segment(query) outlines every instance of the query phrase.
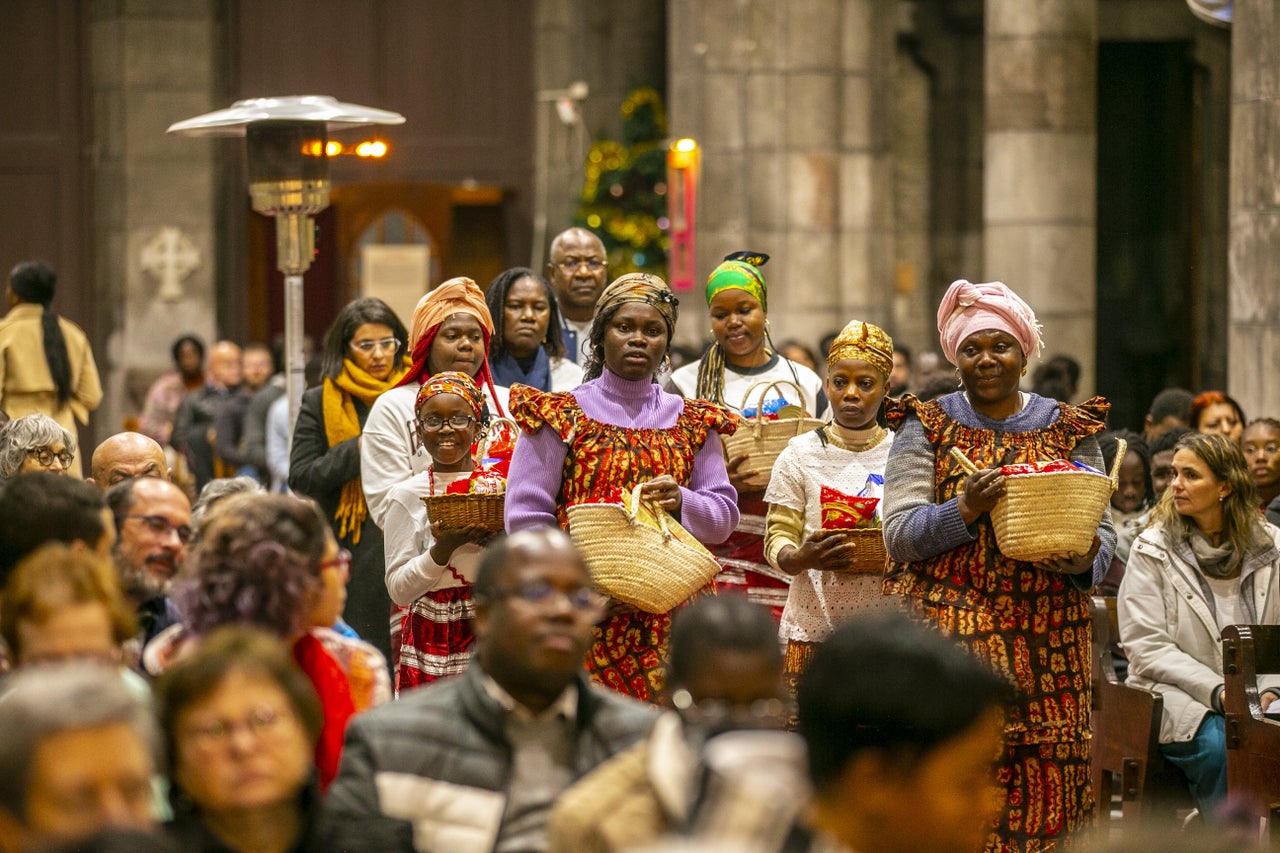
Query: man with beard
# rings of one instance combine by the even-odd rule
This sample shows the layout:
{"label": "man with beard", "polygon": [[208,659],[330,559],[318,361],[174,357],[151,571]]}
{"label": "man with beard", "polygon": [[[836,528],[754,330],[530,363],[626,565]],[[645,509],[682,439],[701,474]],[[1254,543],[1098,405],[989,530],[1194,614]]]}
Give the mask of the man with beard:
{"label": "man with beard", "polygon": [[584,359],[582,344],[587,340],[597,301],[607,282],[607,254],[601,239],[585,228],[575,227],[560,233],[552,240],[547,267],[547,276],[553,286],[561,314],[563,339],[568,358],[581,365]]}
{"label": "man with beard", "polygon": [[143,646],[162,630],[182,620],[168,597],[172,579],[182,566],[191,534],[190,520],[191,508],[185,493],[171,482],[153,477],[137,477],[120,482],[107,491],[106,500],[113,517],[117,534],[115,557],[124,593],[137,609],[140,642]]}

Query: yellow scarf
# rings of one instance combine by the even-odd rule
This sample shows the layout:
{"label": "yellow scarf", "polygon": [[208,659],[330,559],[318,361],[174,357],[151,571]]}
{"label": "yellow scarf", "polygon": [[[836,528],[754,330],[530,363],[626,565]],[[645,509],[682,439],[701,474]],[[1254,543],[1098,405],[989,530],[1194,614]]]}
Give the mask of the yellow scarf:
{"label": "yellow scarf", "polygon": [[[371,407],[378,396],[397,385],[411,366],[406,357],[385,380],[377,380],[349,359],[344,359],[342,372],[335,378],[326,377],[323,382],[322,408],[326,437],[331,448],[361,434],[361,426],[352,399],[357,398],[367,407]],[[361,527],[367,515],[367,507],[363,494],[361,480],[358,476],[343,485],[338,506],[334,515],[339,538],[348,538],[352,545],[359,544]]]}

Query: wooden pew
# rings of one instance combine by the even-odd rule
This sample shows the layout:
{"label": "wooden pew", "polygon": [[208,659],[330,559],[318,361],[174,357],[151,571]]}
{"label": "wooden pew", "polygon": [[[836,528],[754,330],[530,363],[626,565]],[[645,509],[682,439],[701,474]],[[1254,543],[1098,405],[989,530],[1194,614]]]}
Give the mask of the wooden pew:
{"label": "wooden pew", "polygon": [[1118,780],[1124,829],[1132,829],[1158,814],[1167,818],[1173,813],[1175,801],[1187,799],[1187,793],[1177,794],[1177,781],[1170,784],[1164,762],[1158,750],[1163,699],[1158,693],[1123,684],[1117,679],[1110,649],[1119,640],[1114,598],[1093,597],[1092,712],[1092,781],[1099,828],[1104,833],[1110,828],[1112,800]]}
{"label": "wooden pew", "polygon": [[1228,789],[1229,796],[1259,807],[1267,819],[1271,844],[1280,843],[1280,722],[1264,717],[1259,700],[1258,675],[1280,673],[1280,625],[1236,625],[1227,627],[1223,633],[1223,654],[1225,689],[1225,718]]}

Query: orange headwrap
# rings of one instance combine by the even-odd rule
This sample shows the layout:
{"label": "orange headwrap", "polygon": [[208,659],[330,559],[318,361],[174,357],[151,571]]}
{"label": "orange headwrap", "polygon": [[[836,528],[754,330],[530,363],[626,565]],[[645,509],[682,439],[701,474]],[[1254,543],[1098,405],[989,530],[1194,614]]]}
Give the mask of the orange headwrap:
{"label": "orange headwrap", "polygon": [[493,322],[482,291],[471,278],[457,277],[443,282],[420,299],[413,313],[409,337],[409,349],[413,365],[399,384],[420,383],[428,377],[426,369],[431,344],[441,324],[448,318],[457,314],[467,314],[475,317],[481,326],[484,340],[485,356],[475,377],[477,386],[487,386],[493,396],[494,403],[499,406],[499,415],[503,414],[497,400],[487,356],[489,344],[493,331]]}

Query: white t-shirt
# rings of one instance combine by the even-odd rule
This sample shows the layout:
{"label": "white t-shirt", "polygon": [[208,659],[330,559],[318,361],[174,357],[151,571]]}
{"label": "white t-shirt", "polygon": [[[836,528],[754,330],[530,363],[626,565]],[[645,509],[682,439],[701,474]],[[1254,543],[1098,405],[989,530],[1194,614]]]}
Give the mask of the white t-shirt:
{"label": "white t-shirt", "polygon": [[[788,360],[774,353],[766,364],[755,368],[738,368],[726,363],[724,377],[724,402],[727,407],[738,414],[746,407],[755,408],[758,403],[759,387],[747,400],[748,392],[757,382],[783,380],[797,383],[803,391],[805,409],[810,416],[815,416],[826,409],[826,401],[822,391],[822,381],[811,369]],[[698,372],[703,361],[699,359],[676,370],[671,376],[671,383],[687,398],[696,397]],[[780,384],[768,390],[766,400],[783,399],[791,403],[800,404],[792,385]]]}
{"label": "white t-shirt", "polygon": [[[806,538],[821,528],[821,487],[825,485],[854,496],[863,490],[871,473],[883,474],[894,436],[890,432],[880,444],[866,451],[855,452],[828,444],[824,447],[816,430],[793,438],[776,460],[765,496],[765,502],[804,512]],[[793,577],[780,625],[782,639],[821,643],[842,621],[857,613],[897,607],[896,599],[884,596],[880,574],[862,574],[815,570],[808,570]]]}

